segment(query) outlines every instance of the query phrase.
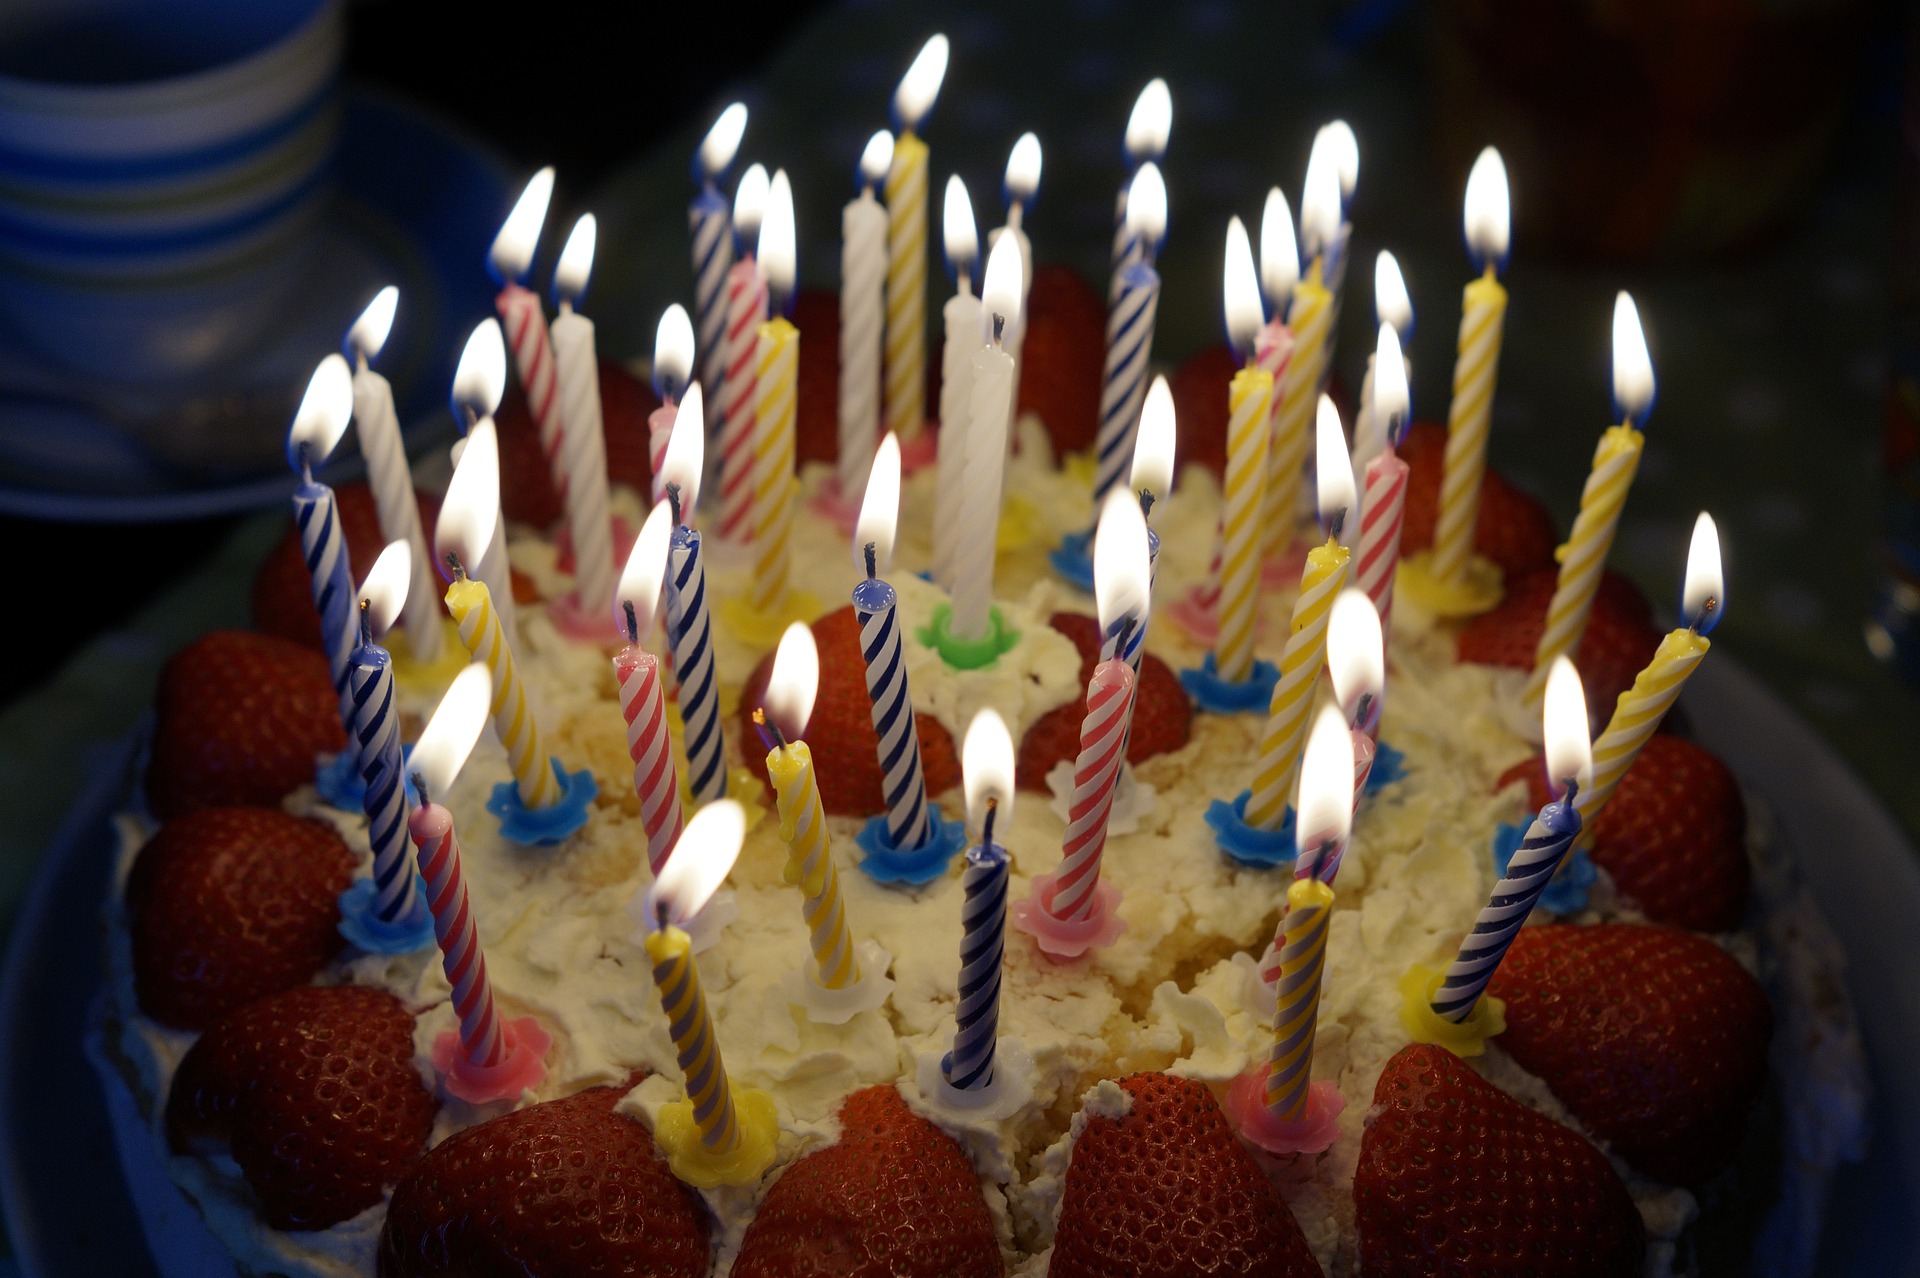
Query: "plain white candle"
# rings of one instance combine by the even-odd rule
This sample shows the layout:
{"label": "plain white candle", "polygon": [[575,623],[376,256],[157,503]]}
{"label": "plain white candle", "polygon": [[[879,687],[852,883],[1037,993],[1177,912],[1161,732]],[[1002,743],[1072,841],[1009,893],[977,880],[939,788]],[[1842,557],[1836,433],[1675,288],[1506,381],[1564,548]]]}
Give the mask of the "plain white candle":
{"label": "plain white candle", "polygon": [[884,291],[887,269],[887,212],[874,196],[875,186],[883,181],[891,164],[893,145],[891,134],[881,129],[870,138],[860,161],[861,192],[843,207],[842,282],[840,320],[837,476],[842,496],[849,501],[862,489],[877,445],[881,359],[884,342]]}
{"label": "plain white candle", "polygon": [[940,429],[936,467],[930,575],[939,586],[953,588],[958,514],[966,455],[967,426],[971,400],[972,358],[983,347],[981,303],[971,292],[971,281],[978,255],[978,238],[968,192],[959,175],[952,175],[945,190],[943,213],[943,234],[947,258],[956,275],[958,291],[943,307],[944,339],[939,417]]}
{"label": "plain white candle", "polygon": [[1005,331],[1017,317],[1020,279],[1018,250],[1011,238],[1003,238],[990,253],[982,291],[982,306],[988,344],[972,356],[970,409],[950,631],[955,638],[971,642],[986,638],[990,633],[997,532],[1013,379],[1013,357],[1004,347]]}
{"label": "plain white candle", "polygon": [[559,312],[549,329],[555,356],[563,421],[568,425],[562,437],[562,462],[567,478],[567,511],[574,552],[577,597],[589,613],[610,604],[615,583],[607,468],[594,324],[575,309],[590,276],[596,240],[596,221],[591,213],[580,218],[568,237],[555,269],[554,286]]}

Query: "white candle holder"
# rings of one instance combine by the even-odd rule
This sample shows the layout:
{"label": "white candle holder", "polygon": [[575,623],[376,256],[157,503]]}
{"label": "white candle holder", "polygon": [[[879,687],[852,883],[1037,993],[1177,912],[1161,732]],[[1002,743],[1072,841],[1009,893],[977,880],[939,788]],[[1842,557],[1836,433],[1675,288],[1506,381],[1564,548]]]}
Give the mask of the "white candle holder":
{"label": "white candle holder", "polygon": [[841,989],[828,988],[819,982],[818,963],[810,958],[803,970],[788,970],[783,979],[791,1005],[802,1009],[810,1022],[817,1024],[842,1025],[864,1012],[880,1010],[889,1000],[894,983],[888,974],[893,956],[871,939],[858,942],[855,947],[861,979]]}

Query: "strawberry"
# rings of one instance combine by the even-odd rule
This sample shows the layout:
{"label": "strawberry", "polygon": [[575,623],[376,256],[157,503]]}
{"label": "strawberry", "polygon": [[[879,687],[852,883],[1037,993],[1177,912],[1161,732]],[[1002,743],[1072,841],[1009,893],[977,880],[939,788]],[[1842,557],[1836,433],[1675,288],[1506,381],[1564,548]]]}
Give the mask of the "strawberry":
{"label": "strawberry", "polygon": [[350,884],[356,861],[333,828],[267,808],[202,808],[169,821],[139,852],[128,881],[135,986],[143,1012],[179,1028],[202,1029],[254,999],[308,982],[340,949],[337,897]]}
{"label": "strawberry", "polygon": [[1582,1122],[1636,1170],[1667,1183],[1696,1184],[1726,1165],[1740,1142],[1764,1078],[1773,1015],[1764,991],[1747,971],[1711,942],[1679,929],[1628,924],[1556,925],[1521,930],[1493,979],[1489,991],[1506,1002],[1507,1029],[1499,1042],[1520,1065],[1540,1077]]}
{"label": "strawberry", "polygon": [[[552,483],[551,471],[521,385],[516,380],[507,390],[496,417],[501,461],[501,506],[507,518],[546,530],[564,514],[562,499]],[[629,485],[643,494],[649,491],[648,431],[646,418],[658,404],[650,389],[611,359],[599,361],[602,415],[610,482]]]}
{"label": "strawberry", "polygon": [[166,1117],[177,1146],[199,1140],[230,1140],[232,1155],[257,1195],[267,1224],[281,1230],[323,1230],[380,1203],[386,1188],[408,1173],[423,1155],[437,1108],[414,1065],[414,1018],[389,992],[354,986],[300,986],[251,1003],[220,1020],[191,1047],[173,1081]]}
{"label": "strawberry", "polygon": [[[836,815],[869,816],[886,811],[876,736],[872,722],[857,620],[850,604],[822,616],[811,625],[820,655],[820,675],[815,704],[804,735],[815,760],[817,782],[825,810]],[[947,728],[930,715],[916,716],[926,788],[931,797],[960,784],[956,746]],[[767,777],[764,751],[751,712],[760,707],[771,670],[773,654],[768,654],[755,668],[741,693],[739,727],[746,766],[765,783]]]}
{"label": "strawberry", "polygon": [[[297,529],[289,516],[285,532],[260,565],[252,586],[251,605],[254,628],[324,652],[325,648]],[[349,484],[335,488],[337,507],[348,550],[353,582],[362,582],[385,544],[371,490],[364,484]],[[439,507],[439,497],[416,493],[429,546]]]}
{"label": "strawberry", "polygon": [[841,1138],[832,1147],[807,1155],[785,1171],[773,1185],[748,1228],[731,1272],[735,1278],[959,1278],[987,1278],[1004,1272],[992,1219],[977,1177],[960,1145],[926,1120],[909,1110],[891,1085],[865,1088],[847,1097],[840,1110]]}
{"label": "strawberry", "polygon": [[[1474,541],[1475,550],[1498,565],[1509,580],[1553,564],[1553,553],[1558,541],[1550,513],[1539,500],[1516,489],[1490,467],[1483,480]],[[1445,428],[1435,423],[1414,422],[1398,453],[1410,465],[1402,548],[1407,555],[1431,547],[1437,518],[1446,435]]]}
{"label": "strawberry", "polygon": [[1175,402],[1178,431],[1179,465],[1198,464],[1212,472],[1218,480],[1224,474],[1229,408],[1229,383],[1242,365],[1229,347],[1220,344],[1197,353],[1180,366],[1169,385]]}
{"label": "strawberry", "polygon": [[705,1278],[710,1269],[707,1214],[697,1195],[673,1177],[646,1127],[614,1109],[631,1084],[598,1087],[492,1119],[447,1138],[396,1187],[376,1252],[379,1278],[426,1278],[430,1276],[572,1278],[615,1274],[646,1278]]}
{"label": "strawberry", "polygon": [[[835,291],[806,290],[796,297],[792,321],[801,333],[796,392],[796,459],[801,466],[810,461],[834,462],[838,455],[839,297]],[[929,363],[938,364],[937,344]]]}
{"label": "strawberry", "polygon": [[[1655,922],[1697,931],[1720,932],[1736,928],[1745,914],[1752,876],[1745,848],[1745,808],[1739,786],[1722,761],[1698,745],[1672,734],[1658,733],[1646,742],[1594,823],[1592,859],[1608,870],[1619,890]],[[1524,778],[1535,809],[1547,802],[1544,768],[1537,759],[1517,765],[1501,778],[1500,786]]]}
{"label": "strawberry", "polygon": [[157,721],[145,786],[150,808],[164,820],[202,807],[277,806],[285,795],[314,778],[317,754],[342,750],[347,742],[327,661],[316,652],[284,639],[242,631],[214,631],[201,637],[171,657],[161,673],[157,701]]}
{"label": "strawberry", "polygon": [[1233,1133],[1212,1094],[1201,1083],[1157,1073],[1140,1073],[1118,1080],[1132,1101],[1124,1118],[1089,1117],[1075,1144],[1065,1181],[1049,1278],[1191,1278],[1196,1275],[1290,1278],[1322,1273],[1289,1208]]}
{"label": "strawberry", "polygon": [[1036,265],[1029,293],[1017,411],[1037,413],[1047,428],[1055,450],[1060,455],[1090,448],[1096,437],[1105,350],[1105,304],[1075,271],[1060,265]]}
{"label": "strawberry", "polygon": [[[1183,688],[1164,661],[1149,653],[1143,659],[1136,695],[1132,733],[1128,745],[1128,760],[1136,765],[1154,755],[1182,748],[1190,737],[1191,705]],[[1084,699],[1073,700],[1048,712],[1032,724],[1021,741],[1016,775],[1021,788],[1046,791],[1046,775],[1059,760],[1077,758],[1081,725],[1085,715]],[[1097,620],[1084,614],[1060,612],[1051,615],[1049,624],[1073,642],[1083,658],[1077,682],[1084,688],[1099,658],[1099,630]]]}
{"label": "strawberry", "polygon": [[[1651,611],[1639,589],[1622,576],[1605,572],[1574,659],[1581,676],[1590,713],[1603,726],[1620,694],[1630,688],[1636,676],[1651,660],[1661,637],[1650,621]],[[1557,569],[1549,566],[1509,579],[1505,596],[1496,609],[1468,621],[1458,635],[1458,659],[1472,663],[1532,669],[1536,648],[1557,582]]]}
{"label": "strawberry", "polygon": [[1361,1268],[1371,1278],[1427,1278],[1431,1275],[1548,1278],[1629,1278],[1642,1272],[1645,1250],[1644,1229],[1631,1197],[1605,1156],[1577,1133],[1518,1103],[1439,1046],[1412,1043],[1390,1059],[1378,1080],[1353,1185]]}

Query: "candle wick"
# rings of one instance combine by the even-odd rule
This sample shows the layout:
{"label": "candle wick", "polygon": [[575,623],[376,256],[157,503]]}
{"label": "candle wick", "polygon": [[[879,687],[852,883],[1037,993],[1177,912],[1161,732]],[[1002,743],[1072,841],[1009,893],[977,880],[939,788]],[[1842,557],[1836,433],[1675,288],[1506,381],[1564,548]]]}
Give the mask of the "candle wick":
{"label": "candle wick", "polygon": [[971,296],[971,278],[970,265],[965,264],[955,267],[958,279],[958,295],[963,296]]}
{"label": "candle wick", "polygon": [[1342,531],[1348,512],[1348,508],[1342,507],[1335,510],[1328,520],[1328,534],[1330,542],[1336,542]]}
{"label": "candle wick", "polygon": [[869,540],[864,545],[864,556],[867,576],[870,580],[877,576],[877,547],[874,541]]}
{"label": "candle wick", "polygon": [[655,907],[658,930],[666,930],[669,926],[669,907],[665,901],[657,902]]}
{"label": "candle wick", "polygon": [[1358,699],[1352,725],[1355,729],[1361,729],[1371,716],[1375,695],[1371,691],[1362,693]]}
{"label": "candle wick", "polygon": [[480,416],[472,405],[463,403],[461,407],[465,420],[464,424],[463,435],[470,434],[472,430],[478,423]]}
{"label": "candle wick", "polygon": [[1562,793],[1560,801],[1564,807],[1571,808],[1574,804],[1580,789],[1577,776],[1562,779]]}
{"label": "candle wick", "polygon": [[297,451],[303,483],[309,487],[313,485],[313,478],[309,442],[302,440],[297,447]]}
{"label": "candle wick", "polygon": [[666,498],[669,503],[672,520],[676,527],[684,525],[682,514],[680,485],[676,482],[668,482],[665,487]]}
{"label": "candle wick", "polygon": [[456,581],[463,581],[466,577],[465,570],[458,556],[450,551],[445,553],[443,557]]}
{"label": "candle wick", "polygon": [[1704,600],[1697,616],[1690,620],[1689,627],[1690,631],[1697,635],[1703,627],[1707,626],[1718,607],[1718,599],[1714,596],[1710,595]]}
{"label": "candle wick", "polygon": [[422,807],[431,807],[431,798],[422,772],[416,770],[409,775]]}
{"label": "candle wick", "polygon": [[997,796],[989,796],[986,800],[986,808],[982,828],[982,846],[991,846],[994,826],[997,818],[998,800]]}
{"label": "candle wick", "polygon": [[639,635],[635,605],[629,600],[621,600],[626,622],[626,626],[630,642],[637,644]]}
{"label": "candle wick", "polygon": [[1144,487],[1139,490],[1140,505],[1143,518],[1150,518],[1156,499],[1155,494],[1149,489]]}
{"label": "candle wick", "polygon": [[753,710],[752,719],[763,742],[769,750],[784,749],[787,744],[779,725],[767,716],[763,707]]}
{"label": "candle wick", "polygon": [[993,324],[992,340],[995,346],[1002,345],[1006,321],[1006,317],[996,312],[993,316]]}
{"label": "candle wick", "polygon": [[371,632],[370,599],[363,598],[358,601],[359,613],[359,632],[362,646],[371,645],[373,641]]}
{"label": "candle wick", "polygon": [[1115,624],[1114,646],[1116,656],[1123,652],[1138,622],[1137,616],[1130,612],[1121,617]]}

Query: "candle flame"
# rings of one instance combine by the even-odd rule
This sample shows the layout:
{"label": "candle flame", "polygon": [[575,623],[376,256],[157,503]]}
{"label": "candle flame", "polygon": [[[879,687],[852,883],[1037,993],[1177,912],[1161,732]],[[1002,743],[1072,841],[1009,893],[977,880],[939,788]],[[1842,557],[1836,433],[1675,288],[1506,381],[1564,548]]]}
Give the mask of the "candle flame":
{"label": "candle flame", "polygon": [[1169,87],[1163,78],[1155,77],[1141,90],[1131,111],[1125,133],[1125,148],[1128,158],[1136,164],[1149,160],[1158,161],[1164,153],[1169,139],[1172,117],[1172,105]]}
{"label": "candle flame", "polygon": [[1708,513],[1700,512],[1693,530],[1685,572],[1681,616],[1687,625],[1702,635],[1709,633],[1725,615],[1726,599],[1720,540],[1715,522]]}
{"label": "candle flame", "polygon": [[1162,374],[1156,374],[1144,400],[1138,426],[1129,482],[1132,490],[1152,493],[1157,500],[1171,493],[1176,443],[1176,418],[1175,405],[1167,378]]}
{"label": "candle flame", "polygon": [[1317,133],[1314,146],[1318,148],[1324,147],[1337,173],[1343,201],[1350,201],[1356,188],[1360,159],[1357,139],[1350,125],[1342,119],[1337,119],[1322,127]]}
{"label": "candle flame", "polygon": [[856,568],[863,576],[867,571],[865,549],[870,543],[874,547],[876,575],[884,575],[892,563],[900,496],[901,474],[901,458],[898,440],[894,433],[888,431],[877,448],[858,516],[853,546]]}
{"label": "candle flame", "polygon": [[422,779],[426,799],[443,805],[489,717],[492,689],[491,673],[485,663],[476,661],[463,668],[444,693],[408,757],[406,771]]}
{"label": "candle flame", "polygon": [[650,920],[664,919],[669,926],[682,927],[701,911],[729,874],[739,854],[746,829],[745,811],[737,801],[723,798],[704,805],[687,822],[678,842],[646,895],[645,917]]}
{"label": "candle flame", "polygon": [[698,148],[697,161],[701,181],[711,181],[725,171],[734,160],[748,121],[748,108],[744,103],[734,102],[725,108],[716,119]]}
{"label": "candle flame", "polygon": [[451,395],[453,410],[457,419],[468,411],[476,418],[489,417],[497,410],[503,396],[506,378],[506,354],[503,334],[497,319],[490,317],[476,326],[468,338],[456,368]]}
{"label": "candle flame", "polygon": [[[636,642],[651,631],[660,599],[667,568],[667,554],[673,525],[669,502],[657,502],[649,513],[627,559],[619,581],[613,603],[616,631]],[[632,609],[632,627],[629,631],[628,608]]]}
{"label": "candle flame", "polygon": [[[1356,504],[1356,488],[1351,461],[1339,413],[1330,397],[1323,393],[1319,398],[1316,416],[1316,476],[1318,511],[1323,530],[1350,543],[1359,531],[1349,517]],[[1337,517],[1344,521],[1337,535],[1332,528]]]}
{"label": "candle flame", "polygon": [[733,226],[736,239],[742,246],[750,247],[757,246],[770,186],[769,176],[764,166],[756,162],[748,167],[742,175],[736,189],[733,211]]}
{"label": "candle flame", "polygon": [[967,188],[958,173],[950,176],[944,192],[943,211],[943,236],[947,262],[957,277],[970,274],[978,258],[979,250],[977,230]]}
{"label": "candle flame", "polygon": [[1143,244],[1149,257],[1156,253],[1164,235],[1167,217],[1167,193],[1164,178],[1157,164],[1149,160],[1140,165],[1130,183],[1125,217],[1128,233]]}
{"label": "candle flame", "polygon": [[679,403],[661,467],[662,487],[678,485],[684,522],[690,523],[693,511],[698,505],[705,450],[704,395],[700,383],[694,382],[687,387]]}
{"label": "candle flame", "polygon": [[371,634],[377,639],[389,630],[401,611],[411,586],[412,555],[410,543],[404,539],[390,541],[379,554],[360,587],[357,598],[367,606],[367,620]]}
{"label": "candle flame", "polygon": [[1507,256],[1510,238],[1508,178],[1503,161],[1496,148],[1488,146],[1478,155],[1468,178],[1464,203],[1464,229],[1469,249],[1476,263],[1483,268],[1490,265],[1497,268]]}
{"label": "candle flame", "polygon": [[805,623],[793,622],[786,629],[779,642],[763,699],[763,709],[789,742],[801,740],[809,723],[817,692],[819,663],[817,646],[811,631]]}
{"label": "candle flame", "polygon": [[1655,397],[1655,377],[1636,305],[1628,293],[1622,289],[1616,296],[1612,325],[1612,374],[1614,399],[1622,421],[1637,425],[1644,423]]}
{"label": "candle flame", "polygon": [[1350,833],[1353,795],[1353,747],[1351,730],[1336,706],[1322,704],[1314,720],[1302,758],[1296,815],[1297,847],[1306,848],[1325,842],[1343,843]]}
{"label": "candle flame", "polygon": [[1373,367],[1374,379],[1371,409],[1365,420],[1356,424],[1356,469],[1369,462],[1403,434],[1410,412],[1410,395],[1400,339],[1393,325],[1383,321],[1379,327]]}
{"label": "candle flame", "polygon": [[1097,613],[1102,635],[1109,635],[1124,618],[1131,617],[1136,625],[1144,623],[1149,604],[1150,582],[1149,553],[1146,525],[1136,495],[1117,486],[1109,491],[1101,509],[1097,526],[1093,562]]}
{"label": "candle flame", "polygon": [[553,281],[553,292],[556,298],[577,305],[585,295],[592,269],[597,241],[597,220],[591,212],[579,218],[570,232],[555,266]]}
{"label": "candle flame", "polygon": [[1378,322],[1389,324],[1396,330],[1396,336],[1404,338],[1412,326],[1414,314],[1410,297],[1400,265],[1392,252],[1383,249],[1377,256],[1374,277],[1374,293],[1376,317]]}
{"label": "candle flame", "polygon": [[396,286],[388,285],[379,290],[348,331],[345,343],[348,353],[371,362],[377,358],[389,336],[397,308],[400,293]]}
{"label": "candle flame", "polygon": [[1582,681],[1573,663],[1564,653],[1555,657],[1550,669],[1544,696],[1543,725],[1547,778],[1551,792],[1557,797],[1564,793],[1566,781],[1573,781],[1584,791],[1592,782],[1592,760],[1587,706]]}
{"label": "candle flame", "polygon": [[1005,193],[1009,202],[1024,204],[1033,200],[1040,183],[1042,170],[1042,148],[1037,135],[1030,131],[1019,136],[1010,152],[1004,176]]}
{"label": "candle flame", "polygon": [[1290,206],[1283,192],[1277,186],[1270,188],[1264,204],[1260,232],[1260,285],[1268,310],[1275,315],[1285,315],[1292,291],[1299,279],[1299,253]]}
{"label": "candle flame", "polygon": [[554,188],[555,169],[550,165],[536,172],[527,184],[493,241],[488,261],[502,280],[521,280],[530,268]]}
{"label": "candle flame", "polygon": [[1230,219],[1226,242],[1223,291],[1226,328],[1229,345],[1244,359],[1251,355],[1260,328],[1264,322],[1258,276],[1254,268],[1251,246],[1245,226],[1237,215]]}
{"label": "candle flame", "polygon": [[858,172],[862,185],[871,188],[883,183],[891,166],[895,139],[890,131],[883,129],[877,131],[868,139],[858,163]]}
{"label": "candle flame", "polygon": [[937,98],[947,69],[950,51],[949,41],[942,33],[930,38],[918,53],[899,83],[893,101],[894,114],[901,128],[909,132],[916,129]]}
{"label": "candle flame", "polygon": [[691,374],[696,348],[695,337],[689,314],[681,304],[673,303],[664,311],[657,326],[652,371],[652,379],[656,394],[666,401],[677,400],[685,389]]}
{"label": "candle flame", "polygon": [[344,358],[336,353],[323,358],[313,372],[290,427],[287,446],[288,456],[295,470],[299,471],[304,461],[315,468],[326,460],[338,443],[350,420],[353,406],[352,373]]}
{"label": "candle flame", "polygon": [[469,431],[442,503],[435,530],[435,556],[445,569],[446,555],[455,555],[469,576],[474,576],[490,545],[499,515],[499,464],[498,443],[492,418],[483,418]]}
{"label": "candle flame", "polygon": [[791,186],[785,170],[781,169],[774,173],[769,186],[764,218],[759,235],[758,263],[767,280],[774,311],[782,312],[793,291],[796,273],[796,227]]}
{"label": "candle flame", "polygon": [[1303,256],[1309,259],[1323,256],[1335,247],[1342,218],[1340,175],[1333,157],[1324,145],[1316,145],[1308,163],[1301,201],[1299,232]]}
{"label": "candle flame", "polygon": [[1024,269],[1018,246],[1013,235],[1004,235],[995,240],[990,250],[982,290],[982,317],[985,340],[991,343],[994,333],[994,321],[997,316],[1002,322],[1005,332],[1012,333],[1019,325]]}
{"label": "candle flame", "polygon": [[1362,698],[1380,696],[1384,685],[1384,641],[1379,615],[1369,596],[1359,588],[1345,587],[1336,599],[1328,622],[1327,643],[1328,667],[1335,695],[1350,726],[1359,727]]}
{"label": "candle flame", "polygon": [[1014,748],[1007,725],[997,710],[987,707],[976,712],[966,730],[962,751],[962,762],[967,822],[970,829],[977,832],[982,828],[990,798],[996,804],[1000,829],[1005,830],[1010,822],[1015,798],[1014,777]]}

